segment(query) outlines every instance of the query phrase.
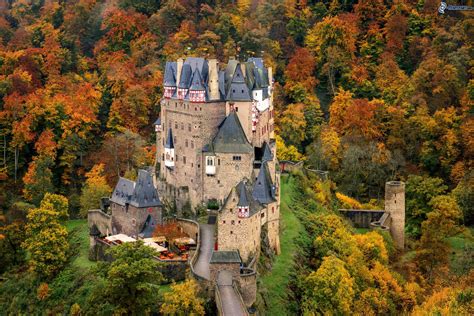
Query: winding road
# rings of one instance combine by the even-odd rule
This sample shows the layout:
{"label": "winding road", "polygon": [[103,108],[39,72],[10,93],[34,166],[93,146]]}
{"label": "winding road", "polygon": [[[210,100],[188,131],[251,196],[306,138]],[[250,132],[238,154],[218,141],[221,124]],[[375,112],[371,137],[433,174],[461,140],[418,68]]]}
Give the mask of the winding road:
{"label": "winding road", "polygon": [[213,247],[214,243],[215,224],[200,224],[200,251],[199,256],[194,266],[194,272],[201,277],[205,278],[206,280],[210,280],[210,275],[209,264],[212,254]]}
{"label": "winding road", "polygon": [[[248,315],[241,303],[240,293],[237,292],[232,285],[232,274],[228,271],[221,271],[218,276],[217,287],[222,304],[222,315],[227,316],[239,316]],[[200,224],[200,249],[199,256],[193,268],[195,273],[199,276],[207,280],[210,280],[210,271],[209,266],[215,240],[214,236],[215,230],[215,224]]]}

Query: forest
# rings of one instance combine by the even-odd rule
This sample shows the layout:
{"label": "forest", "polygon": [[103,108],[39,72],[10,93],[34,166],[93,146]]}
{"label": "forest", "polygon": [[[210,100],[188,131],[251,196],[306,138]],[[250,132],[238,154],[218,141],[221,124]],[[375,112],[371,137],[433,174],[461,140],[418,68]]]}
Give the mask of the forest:
{"label": "forest", "polygon": [[[117,249],[114,264],[92,264],[80,261],[81,246],[88,238],[79,228],[89,209],[99,207],[100,197],[109,195],[119,176],[134,179],[138,168],[154,165],[156,145],[153,123],[159,117],[165,61],[187,56],[216,58],[224,62],[232,58],[262,57],[275,73],[274,107],[279,160],[303,161],[307,167],[330,172],[328,181],[297,173],[288,177],[296,191],[289,206],[304,227],[294,259],[294,273],[288,277],[288,294],[280,302],[288,314],[442,314],[474,315],[474,241],[472,236],[474,221],[474,78],[473,58],[474,20],[472,11],[438,14],[438,0],[267,0],[199,0],[0,0],[0,313],[43,313],[79,315],[129,313],[131,306],[141,305],[134,313],[178,314],[183,299],[190,309],[180,312],[202,314],[209,311],[208,303],[197,295],[197,284],[175,284],[164,290],[145,283],[153,263],[145,247]],[[355,230],[338,213],[337,208],[379,208],[383,203],[385,181],[398,180],[406,182],[406,250],[402,253],[394,250],[389,236],[373,232],[363,234]],[[139,253],[143,261],[131,288],[140,289],[142,301],[129,301],[119,295],[129,258]],[[263,293],[260,311],[268,301]]]}

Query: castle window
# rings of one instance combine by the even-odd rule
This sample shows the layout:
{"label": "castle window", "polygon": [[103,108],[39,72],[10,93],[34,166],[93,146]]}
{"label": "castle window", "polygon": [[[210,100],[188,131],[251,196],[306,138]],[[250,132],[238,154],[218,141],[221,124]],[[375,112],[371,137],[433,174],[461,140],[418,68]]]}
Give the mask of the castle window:
{"label": "castle window", "polygon": [[235,89],[233,89],[232,92],[235,93]]}
{"label": "castle window", "polygon": [[220,184],[220,180],[217,180],[217,183]]}
{"label": "castle window", "polygon": [[231,236],[233,233],[233,231],[230,231]]}
{"label": "castle window", "polygon": [[183,156],[183,164],[186,164],[186,158],[187,157]]}
{"label": "castle window", "polygon": [[220,166],[220,159],[218,159],[218,166]]}
{"label": "castle window", "polygon": [[238,223],[239,224],[242,222],[239,220]]}
{"label": "castle window", "polygon": [[238,107],[235,107],[235,112],[238,112]]}
{"label": "castle window", "polygon": [[214,161],[213,157],[209,156],[207,158],[207,166],[212,166],[214,165]]}
{"label": "castle window", "polygon": [[225,224],[226,222],[224,219],[222,223]]}
{"label": "castle window", "polygon": [[244,90],[241,90],[241,93],[244,93]]}
{"label": "castle window", "polygon": [[264,218],[265,217],[265,213],[262,212],[261,214],[261,218]]}
{"label": "castle window", "polygon": [[188,147],[188,140],[186,138],[185,143],[185,147]]}
{"label": "castle window", "polygon": [[233,156],[233,161],[241,161],[241,156]]}
{"label": "castle window", "polygon": [[273,206],[272,208],[272,212],[274,215],[274,211],[275,211]]}
{"label": "castle window", "polygon": [[235,221],[233,219],[231,222],[232,225],[235,225]]}

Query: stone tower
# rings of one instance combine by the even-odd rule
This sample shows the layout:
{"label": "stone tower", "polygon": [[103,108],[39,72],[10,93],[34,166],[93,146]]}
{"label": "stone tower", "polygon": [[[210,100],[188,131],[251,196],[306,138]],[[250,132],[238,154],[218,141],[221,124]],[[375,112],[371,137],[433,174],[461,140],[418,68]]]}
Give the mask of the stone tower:
{"label": "stone tower", "polygon": [[390,232],[394,241],[395,245],[397,249],[404,250],[404,238],[405,216],[405,183],[400,181],[390,181],[386,183],[385,190],[385,211],[389,213],[391,219]]}

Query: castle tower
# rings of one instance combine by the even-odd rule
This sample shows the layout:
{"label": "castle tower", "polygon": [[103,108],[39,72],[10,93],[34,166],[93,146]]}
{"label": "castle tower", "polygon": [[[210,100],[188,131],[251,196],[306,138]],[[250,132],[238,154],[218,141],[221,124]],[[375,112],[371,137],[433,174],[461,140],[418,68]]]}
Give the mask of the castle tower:
{"label": "castle tower", "polygon": [[385,211],[389,213],[391,219],[390,232],[394,241],[395,245],[398,249],[403,250],[404,248],[404,238],[405,216],[405,183],[400,181],[390,181],[386,183],[385,190]]}

